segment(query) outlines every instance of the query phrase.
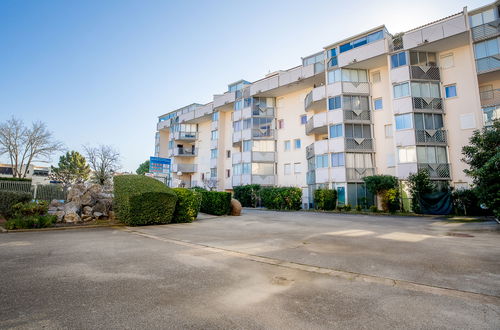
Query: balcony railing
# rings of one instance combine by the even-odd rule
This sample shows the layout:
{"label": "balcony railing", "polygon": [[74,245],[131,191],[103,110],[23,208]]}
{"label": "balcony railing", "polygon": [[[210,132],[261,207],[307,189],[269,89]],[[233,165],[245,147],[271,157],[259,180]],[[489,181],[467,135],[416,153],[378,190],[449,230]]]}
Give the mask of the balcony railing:
{"label": "balcony railing", "polygon": [[367,110],[344,110],[344,121],[366,122],[370,122],[371,120],[371,111]]}
{"label": "balcony railing", "polygon": [[474,27],[471,29],[473,41],[477,41],[489,38],[494,36],[500,34],[500,19],[496,19],[495,21],[491,22],[478,26]]}
{"label": "balcony railing", "polygon": [[194,173],[197,172],[197,165],[195,164],[173,164],[172,169],[173,172]]}
{"label": "balcony railing", "polygon": [[373,149],[373,139],[371,138],[345,138],[345,150],[348,151],[372,151]]}
{"label": "balcony railing", "polygon": [[375,169],[373,168],[346,168],[346,176],[347,180],[352,181],[362,181],[363,178],[367,176],[371,176],[375,174]]}
{"label": "balcony railing", "polygon": [[435,66],[410,66],[410,75],[411,79],[418,80],[440,80],[440,74],[439,67]]}
{"label": "balcony railing", "polygon": [[447,137],[446,130],[440,129],[436,130],[424,129],[416,129],[415,131],[416,139],[416,143],[419,144],[446,144],[447,142]]}
{"label": "balcony railing", "polygon": [[489,107],[493,106],[500,105],[500,89],[494,89],[496,90],[492,90],[480,92],[481,107]]}
{"label": "balcony railing", "polygon": [[369,83],[367,82],[342,82],[342,93],[359,94],[369,94]]}
{"label": "balcony railing", "polygon": [[413,104],[413,108],[417,110],[443,110],[443,103],[441,98],[435,98],[429,97],[431,98],[419,97],[413,97],[412,100]]}
{"label": "balcony railing", "polygon": [[306,96],[304,100],[304,108],[307,112],[307,110],[312,103],[313,101],[313,91],[309,92]]}
{"label": "balcony railing", "polygon": [[306,182],[308,185],[312,185],[316,183],[316,181],[315,170],[311,170],[306,173]]}
{"label": "balcony railing", "polygon": [[476,60],[476,65],[477,73],[483,73],[492,71],[496,70],[500,68],[500,54],[495,55],[479,59]]}
{"label": "balcony railing", "polygon": [[428,172],[430,178],[433,179],[442,179],[446,180],[451,178],[450,164],[426,163],[419,163],[417,167],[418,167],[418,170],[424,170]]}
{"label": "balcony railing", "polygon": [[258,129],[252,129],[252,138],[255,138],[270,139],[274,138],[274,130],[272,129],[262,129],[256,128]]}
{"label": "balcony railing", "polygon": [[252,108],[252,116],[259,116],[270,117],[274,117],[274,107],[266,107],[258,105],[254,105]]}
{"label": "balcony railing", "polygon": [[310,159],[310,158],[314,157],[314,143],[311,144],[306,147],[306,159]]}
{"label": "balcony railing", "polygon": [[197,132],[189,132],[177,131],[179,132],[174,132],[174,140],[185,140],[189,141],[196,140],[197,138]]}
{"label": "balcony railing", "polygon": [[305,129],[306,135],[317,134],[326,134],[328,133],[327,126],[327,114],[328,113],[324,112],[323,113],[319,113],[312,116],[307,122],[305,126]]}
{"label": "balcony railing", "polygon": [[491,126],[495,120],[500,120],[500,104],[499,106],[495,106],[491,107],[483,108],[483,115],[484,125],[487,126]]}
{"label": "balcony railing", "polygon": [[198,152],[198,149],[196,148],[175,148],[174,151],[174,156],[179,156],[190,157],[197,156]]}

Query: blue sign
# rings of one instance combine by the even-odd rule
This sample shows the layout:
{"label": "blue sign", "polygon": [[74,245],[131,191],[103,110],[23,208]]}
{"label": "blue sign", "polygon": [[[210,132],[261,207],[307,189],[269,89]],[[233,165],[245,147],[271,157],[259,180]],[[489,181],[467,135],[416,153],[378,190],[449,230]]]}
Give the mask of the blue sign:
{"label": "blue sign", "polygon": [[171,163],[171,159],[167,158],[154,157],[150,157],[150,164],[149,171],[150,173],[163,174],[169,174],[170,172]]}

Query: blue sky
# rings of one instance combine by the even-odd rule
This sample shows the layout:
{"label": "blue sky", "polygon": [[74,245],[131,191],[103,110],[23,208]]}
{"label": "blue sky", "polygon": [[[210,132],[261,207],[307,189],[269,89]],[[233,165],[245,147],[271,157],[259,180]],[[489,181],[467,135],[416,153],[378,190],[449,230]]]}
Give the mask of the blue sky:
{"label": "blue sky", "polygon": [[[42,119],[69,150],[82,150],[81,145],[109,144],[121,152],[123,170],[132,171],[154,152],[154,136],[157,116],[193,102],[205,103],[211,101],[213,94],[224,92],[228,83],[241,79],[257,80],[270,71],[289,68],[300,64],[300,58],[320,50],[323,46],[384,23],[391,33],[404,31],[460,11],[465,6],[472,9],[494,1],[427,0],[415,1],[293,1],[254,0],[250,1],[184,1],[70,0],[58,1],[0,0],[0,122],[14,116],[29,122]],[[56,163],[59,155],[55,155],[52,160]]]}

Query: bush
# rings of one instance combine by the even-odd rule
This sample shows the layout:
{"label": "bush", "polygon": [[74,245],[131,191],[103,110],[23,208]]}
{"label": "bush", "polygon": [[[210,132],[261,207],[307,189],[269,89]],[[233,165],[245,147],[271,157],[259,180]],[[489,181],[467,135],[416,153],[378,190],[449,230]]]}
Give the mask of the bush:
{"label": "bush", "polygon": [[200,209],[202,196],[202,193],[192,190],[184,188],[175,188],[171,190],[173,190],[177,196],[177,200],[173,217],[172,222],[179,223],[187,222],[191,222],[195,220]]}
{"label": "bush", "polygon": [[231,193],[227,192],[208,191],[204,190],[206,191],[201,191],[201,195],[202,195],[200,211],[207,214],[216,215],[225,215],[230,213],[231,197]]}
{"label": "bush", "polygon": [[326,189],[318,189],[314,191],[314,200],[315,208],[321,210],[334,210],[336,206],[337,200],[337,192],[336,190]]}
{"label": "bush", "polygon": [[260,194],[261,186],[257,184],[249,184],[251,185],[235,186],[234,189],[234,198],[238,200],[244,207],[257,207],[260,198]]}
{"label": "bush", "polygon": [[350,210],[351,212],[352,206],[350,204],[346,204],[344,207],[345,211],[349,212]]}
{"label": "bush", "polygon": [[32,194],[27,192],[7,191],[0,191],[0,214],[7,218],[11,217],[14,213],[12,209],[12,206],[19,203],[28,202],[32,200]]}
{"label": "bush", "polygon": [[384,211],[388,212],[393,213],[400,209],[400,202],[399,193],[398,189],[394,188],[392,188],[382,193],[382,198]]}
{"label": "bush", "polygon": [[34,216],[20,217],[16,217],[5,222],[5,228],[9,230],[20,229],[44,228],[53,226],[56,222],[57,218],[55,215],[32,215]]}
{"label": "bush", "polygon": [[375,213],[378,212],[378,209],[376,205],[372,205],[371,207],[370,205],[370,211]]}
{"label": "bush", "polygon": [[118,219],[128,225],[139,225],[166,224],[171,222],[177,200],[177,196],[174,191],[161,182],[152,178],[141,175],[123,175],[114,177],[114,206]]}
{"label": "bush", "polygon": [[32,180],[33,179],[23,178],[6,177],[0,177],[0,181],[24,181],[31,182]]}
{"label": "bush", "polygon": [[300,210],[302,201],[302,191],[300,188],[292,187],[269,187],[261,189],[261,196],[262,202],[265,207],[269,209],[286,210]]}
{"label": "bush", "polygon": [[453,209],[455,214],[460,215],[485,215],[491,213],[487,210],[483,210],[480,206],[479,196],[478,195],[476,189],[461,189],[453,191],[452,196]]}
{"label": "bush", "polygon": [[356,204],[356,211],[362,211],[362,206],[358,204],[357,206]]}
{"label": "bush", "polygon": [[412,208],[415,213],[421,213],[420,204],[419,200],[421,195],[428,194],[434,192],[436,188],[435,184],[430,180],[429,173],[425,170],[420,170],[416,173],[409,174],[408,181],[408,185],[410,192],[412,196]]}
{"label": "bush", "polygon": [[31,201],[33,202],[22,203],[18,203],[12,206],[13,213],[18,217],[27,217],[32,216],[45,215],[48,211],[48,203],[45,201]]}
{"label": "bush", "polygon": [[339,204],[336,208],[337,211],[342,212],[344,208],[344,206],[340,205]]}
{"label": "bush", "polygon": [[364,181],[368,190],[368,191],[381,197],[382,207],[384,211],[395,212],[399,207],[399,195],[397,190],[398,184],[398,180],[396,177],[388,175],[374,175],[372,176],[368,176],[363,178],[363,182]]}

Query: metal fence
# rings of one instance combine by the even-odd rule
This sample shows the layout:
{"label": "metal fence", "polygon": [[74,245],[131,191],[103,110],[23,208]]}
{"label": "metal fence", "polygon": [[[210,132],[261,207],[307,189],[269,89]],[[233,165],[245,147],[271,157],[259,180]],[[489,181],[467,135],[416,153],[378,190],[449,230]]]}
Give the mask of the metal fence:
{"label": "metal fence", "polygon": [[24,192],[31,193],[34,200],[41,200],[50,201],[54,199],[59,200],[65,200],[66,198],[62,185],[56,184],[32,184],[32,182],[26,181],[4,181],[0,180],[0,191],[11,191]]}

